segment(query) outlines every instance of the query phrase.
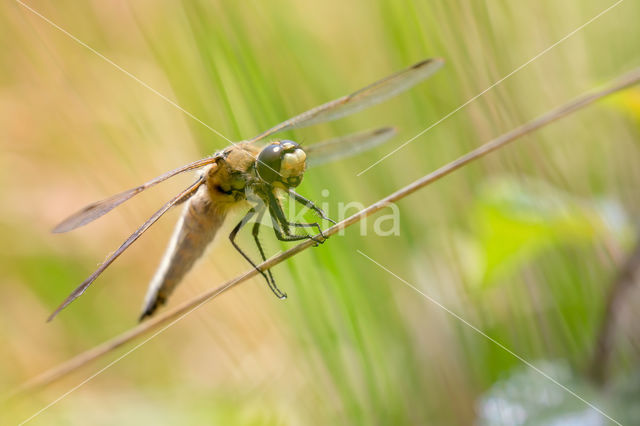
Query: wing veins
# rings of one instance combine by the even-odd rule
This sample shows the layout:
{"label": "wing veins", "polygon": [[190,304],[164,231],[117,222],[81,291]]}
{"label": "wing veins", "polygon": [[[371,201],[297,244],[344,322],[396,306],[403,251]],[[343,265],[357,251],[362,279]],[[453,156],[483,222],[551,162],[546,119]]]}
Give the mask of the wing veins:
{"label": "wing veins", "polygon": [[60,223],[51,231],[54,233],[60,233],[67,232],[87,224],[99,218],[118,206],[141,192],[162,182],[178,174],[188,171],[203,167],[216,161],[219,156],[215,156],[205,158],[165,173],[139,186],[125,191],[89,205],[83,208]]}
{"label": "wing veins", "polygon": [[352,156],[363,152],[378,146],[392,137],[397,133],[395,127],[384,127],[373,130],[367,130],[334,138],[304,147],[304,149],[307,154],[307,163],[309,167],[314,167],[318,165]]}
{"label": "wing veins", "polygon": [[124,243],[103,262],[88,278],[75,289],[70,294],[55,310],[49,317],[47,321],[51,321],[58,313],[86,291],[86,290],[105,269],[113,263],[117,257],[118,257],[167,211],[173,206],[182,202],[191,197],[204,181],[204,178],[201,178],[166,203],[132,234],[127,239]]}
{"label": "wing veins", "polygon": [[273,134],[287,130],[334,120],[377,104],[410,88],[429,76],[440,68],[444,62],[441,58],[433,58],[422,61],[400,71],[390,75],[350,94],[318,106],[291,118],[269,129],[248,141],[255,142]]}

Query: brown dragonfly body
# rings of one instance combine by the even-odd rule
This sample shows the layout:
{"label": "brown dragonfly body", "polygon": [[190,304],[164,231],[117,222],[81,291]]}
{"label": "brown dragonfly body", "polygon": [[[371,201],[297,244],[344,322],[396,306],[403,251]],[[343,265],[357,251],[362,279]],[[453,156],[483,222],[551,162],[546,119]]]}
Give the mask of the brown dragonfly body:
{"label": "brown dragonfly body", "polygon": [[[198,170],[196,182],[167,202],[141,226],[81,284],[68,297],[50,316],[49,320],[84,292],[101,273],[169,209],[178,204],[184,204],[183,211],[162,261],[150,284],[143,308],[141,319],[151,315],[163,304],[215,237],[230,211],[243,207],[247,213],[233,229],[229,237],[233,245],[253,267],[257,264],[234,242],[238,232],[253,219],[252,236],[263,261],[267,258],[258,238],[263,215],[269,213],[276,237],[282,241],[312,239],[319,243],[325,241],[319,223],[297,223],[289,221],[282,208],[281,198],[285,196],[313,211],[324,220],[332,221],[312,202],[295,191],[308,167],[356,154],[380,144],[395,134],[395,129],[387,127],[348,135],[303,147],[290,140],[273,140],[264,146],[257,144],[275,133],[337,119],[383,101],[406,90],[435,72],[444,62],[439,59],[428,59],[374,83],[354,93],[319,106],[275,126],[250,140],[237,143],[211,156],[168,172],[144,184],[85,207],[55,227],[53,232],[66,232],[91,222],[144,190],[176,175],[191,170]],[[260,272],[274,294],[283,300],[286,296],[276,285],[270,270]],[[300,228],[312,228],[318,231],[318,235],[300,234],[293,231]]]}
{"label": "brown dragonfly body", "polygon": [[255,145],[243,144],[243,146],[231,151],[230,155],[203,169],[200,174],[204,177],[204,182],[187,201],[163,259],[150,284],[143,308],[143,316],[151,315],[157,307],[165,303],[168,297],[213,240],[229,212],[248,204],[241,202],[246,200],[245,187],[252,178],[251,169],[259,150]]}

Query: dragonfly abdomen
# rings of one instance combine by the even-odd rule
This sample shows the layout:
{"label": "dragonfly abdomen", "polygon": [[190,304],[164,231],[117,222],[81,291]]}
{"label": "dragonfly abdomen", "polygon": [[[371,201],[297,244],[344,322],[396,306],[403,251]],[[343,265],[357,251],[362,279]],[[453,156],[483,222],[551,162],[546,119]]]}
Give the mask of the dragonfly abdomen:
{"label": "dragonfly abdomen", "polygon": [[164,304],[175,288],[202,255],[215,236],[224,221],[228,208],[228,203],[213,202],[211,195],[206,185],[202,185],[197,192],[186,204],[159,267],[150,283],[140,319],[151,316],[158,307]]}

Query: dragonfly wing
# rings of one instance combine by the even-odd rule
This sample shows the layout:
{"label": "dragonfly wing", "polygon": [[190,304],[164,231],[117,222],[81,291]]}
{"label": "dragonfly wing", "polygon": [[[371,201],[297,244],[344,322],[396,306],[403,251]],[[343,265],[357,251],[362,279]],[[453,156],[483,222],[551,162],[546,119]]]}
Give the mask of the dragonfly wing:
{"label": "dragonfly wing", "polygon": [[249,142],[254,142],[281,131],[308,126],[314,124],[334,120],[376,104],[399,94],[425,79],[439,69],[445,63],[440,57],[422,61],[406,69],[391,75],[351,94],[321,105],[283,122],[253,138]]}
{"label": "dragonfly wing", "polygon": [[392,127],[386,127],[377,129],[365,131],[335,138],[314,144],[304,148],[307,155],[307,166],[312,167],[355,155],[373,148],[388,140],[396,134],[396,129]]}
{"label": "dragonfly wing", "polygon": [[200,257],[213,239],[223,223],[227,212],[228,204],[215,202],[211,197],[207,188],[204,184],[195,196],[191,198],[185,206],[181,217],[177,224],[161,263],[149,285],[140,320],[153,315],[157,308],[164,304],[169,296]]}
{"label": "dragonfly wing", "polygon": [[218,159],[219,155],[214,155],[186,165],[168,172],[149,181],[137,187],[133,188],[87,206],[63,221],[54,228],[51,232],[58,233],[67,232],[92,222],[139,193],[161,182],[181,173],[191,170],[197,169],[212,163]]}
{"label": "dragonfly wing", "polygon": [[157,211],[142,225],[113,253],[81,284],[77,287],[51,315],[47,320],[50,321],[63,309],[86,291],[86,290],[104,270],[132,244],[152,225],[165,213],[174,205],[183,202],[192,196],[204,181],[201,177],[193,184],[172,199],[164,205]]}

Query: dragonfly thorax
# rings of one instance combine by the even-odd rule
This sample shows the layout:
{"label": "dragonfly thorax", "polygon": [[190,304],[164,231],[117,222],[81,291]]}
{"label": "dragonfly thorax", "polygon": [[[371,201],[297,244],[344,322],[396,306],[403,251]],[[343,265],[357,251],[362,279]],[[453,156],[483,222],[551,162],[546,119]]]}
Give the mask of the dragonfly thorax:
{"label": "dragonfly thorax", "polygon": [[282,186],[286,188],[296,187],[300,184],[306,167],[306,154],[302,148],[295,142],[288,140],[275,141],[264,147],[258,156],[256,168],[258,176],[265,182],[272,185]]}

